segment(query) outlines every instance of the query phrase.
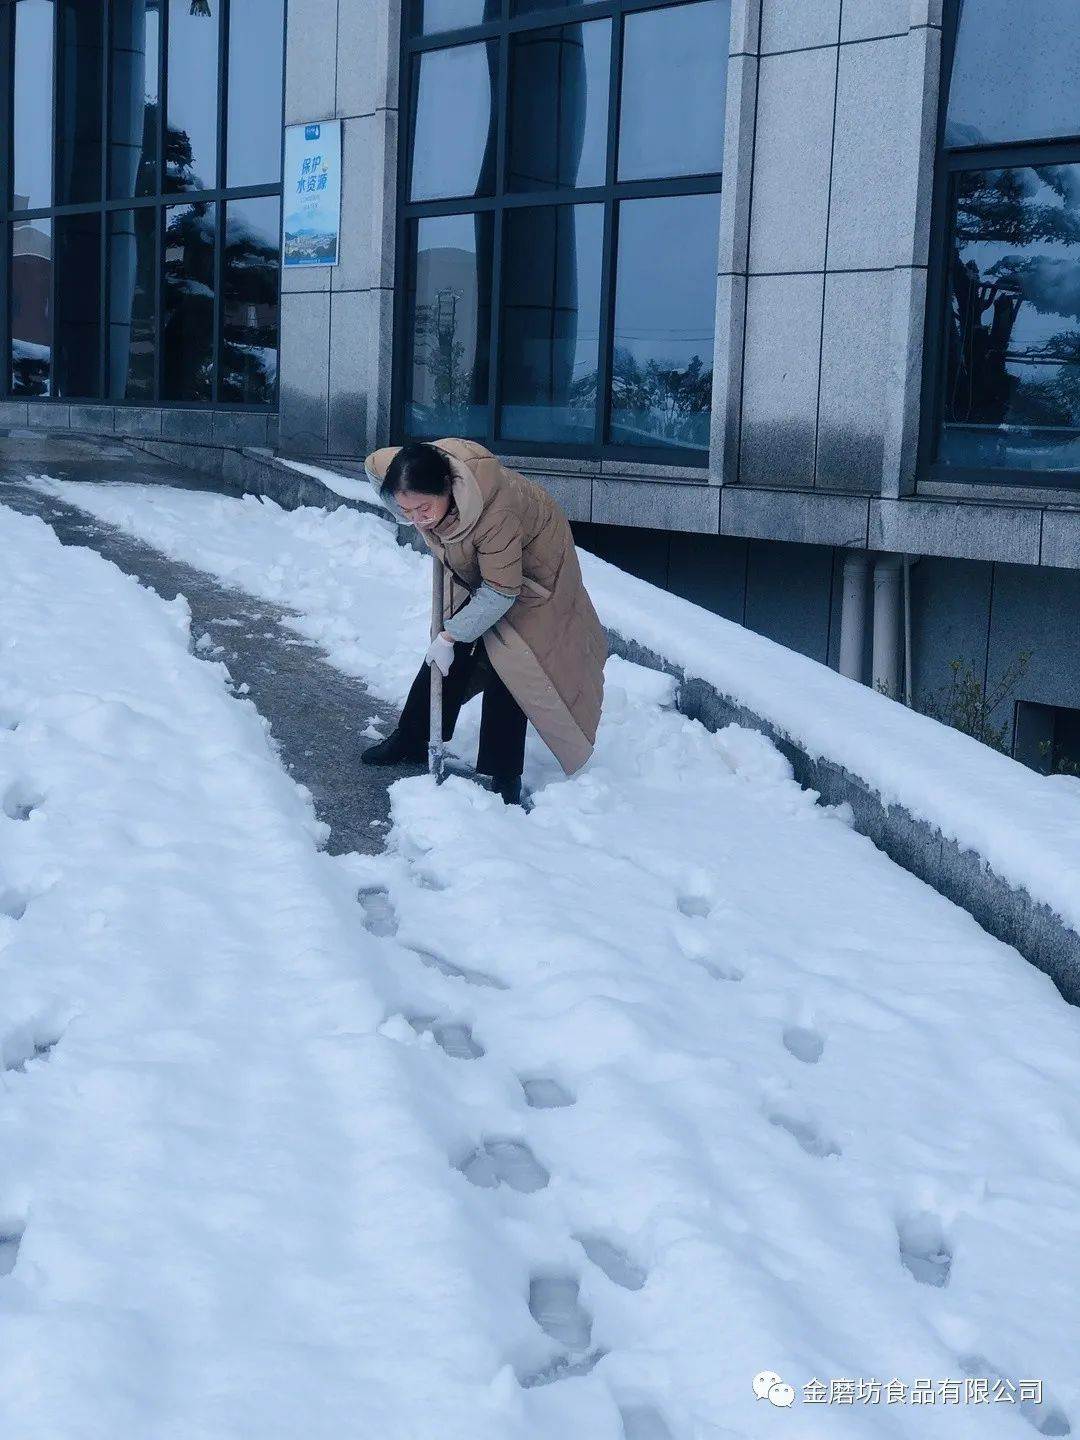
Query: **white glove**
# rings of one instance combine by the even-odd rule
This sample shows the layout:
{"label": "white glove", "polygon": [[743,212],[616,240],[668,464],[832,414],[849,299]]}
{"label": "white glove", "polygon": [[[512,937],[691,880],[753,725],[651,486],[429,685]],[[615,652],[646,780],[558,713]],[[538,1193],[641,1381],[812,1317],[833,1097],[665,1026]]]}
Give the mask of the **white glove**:
{"label": "white glove", "polygon": [[440,633],[431,643],[425,657],[426,662],[437,666],[444,678],[448,675],[454,656],[454,644]]}

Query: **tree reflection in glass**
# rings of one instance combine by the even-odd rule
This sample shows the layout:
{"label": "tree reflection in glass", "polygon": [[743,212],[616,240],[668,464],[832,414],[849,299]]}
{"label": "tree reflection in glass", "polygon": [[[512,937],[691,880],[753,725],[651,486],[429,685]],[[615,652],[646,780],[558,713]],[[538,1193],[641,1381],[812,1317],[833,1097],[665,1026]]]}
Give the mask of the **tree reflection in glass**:
{"label": "tree reflection in glass", "polygon": [[169,13],[167,78],[168,88],[168,108],[165,144],[165,189],[170,192],[187,192],[217,185],[218,87],[218,19],[207,3],[198,7],[189,0],[170,0]]}
{"label": "tree reflection in glass", "polygon": [[[944,417],[947,427],[962,426],[964,431],[943,437],[942,459],[1038,468],[1080,467],[1080,228],[1080,164],[959,172],[955,179],[954,246],[951,262]],[[1011,427],[1027,427],[1027,435],[1009,434]]]}
{"label": "tree reflection in glass", "polygon": [[219,398],[225,401],[264,405],[272,403],[275,397],[278,355],[278,303],[280,202],[276,196],[229,202],[226,209],[223,267],[223,327]]}
{"label": "tree reflection in glass", "polygon": [[163,357],[163,398],[176,401],[211,400],[213,389],[213,356],[215,204],[205,202],[171,207],[166,211],[164,311],[162,329]]}
{"label": "tree reflection in glass", "polygon": [[515,208],[507,213],[504,239],[501,434],[509,439],[594,441],[603,232],[602,205]]}
{"label": "tree reflection in glass", "polygon": [[[622,202],[620,206],[611,405],[611,439],[619,444],[708,448],[710,419],[716,272],[720,195],[710,193]],[[678,253],[678,264],[671,263],[672,253]]]}
{"label": "tree reflection in glass", "polygon": [[11,393],[16,396],[49,396],[52,392],[50,297],[52,284],[52,223],[48,218],[14,223],[11,234],[12,248],[11,270],[12,290],[11,317]]}
{"label": "tree reflection in glass", "polygon": [[482,436],[487,430],[488,346],[491,282],[492,216],[487,214],[425,218],[416,223],[409,303],[412,358],[407,416],[409,434]]}

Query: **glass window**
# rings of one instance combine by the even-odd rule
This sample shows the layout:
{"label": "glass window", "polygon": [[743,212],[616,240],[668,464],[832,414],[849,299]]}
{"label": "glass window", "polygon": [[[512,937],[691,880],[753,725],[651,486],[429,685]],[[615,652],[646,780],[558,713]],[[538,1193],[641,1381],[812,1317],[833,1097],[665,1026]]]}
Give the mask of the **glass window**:
{"label": "glass window", "polygon": [[101,199],[104,6],[103,0],[63,0],[59,12],[59,34],[60,56],[56,113],[56,204],[75,204]]}
{"label": "glass window", "polygon": [[102,359],[101,313],[101,276],[102,212],[94,212],[57,217],[55,221],[56,307],[54,334],[54,393],[57,397],[98,398],[101,392],[100,368]]}
{"label": "glass window", "polygon": [[1080,136],[1080,14],[1074,0],[963,0],[949,95],[946,143],[952,146],[982,145],[1016,141]]}
{"label": "glass window", "polygon": [[698,3],[636,13],[626,17],[621,95],[618,174],[621,180],[714,173],[722,169],[730,0],[704,0]]}
{"label": "glass window", "polygon": [[407,421],[409,433],[434,437],[448,435],[483,436],[488,430],[488,360],[493,222],[491,213],[420,219],[415,225],[408,305],[408,319],[411,359],[408,376]]}
{"label": "glass window", "polygon": [[163,372],[163,398],[175,401],[207,401],[212,398],[214,361],[214,268],[216,205],[199,202],[171,207],[165,211],[164,310],[162,324]]}
{"label": "glass window", "polygon": [[509,438],[592,443],[596,437],[596,408],[604,207],[600,205],[514,209],[507,213],[503,269],[501,434]]}
{"label": "glass window", "polygon": [[150,403],[155,396],[157,351],[156,338],[157,208],[109,212],[109,303],[108,398]]}
{"label": "glass window", "polygon": [[17,222],[12,226],[11,295],[11,393],[17,396],[49,396],[51,392],[51,342],[52,228],[48,218]]}
{"label": "glass window", "polygon": [[456,196],[470,196],[491,193],[495,172],[493,106],[496,47],[491,43],[426,52],[419,57],[412,157],[411,197],[414,201]]}
{"label": "glass window", "polygon": [[515,192],[602,185],[606,177],[611,31],[611,21],[605,20],[513,34],[510,39],[509,120],[509,188]]}
{"label": "glass window", "polygon": [[[708,448],[719,214],[719,193],[626,201],[620,204],[611,413],[611,439],[624,444]],[[672,264],[673,246],[679,260]]]}
{"label": "glass window", "polygon": [[226,209],[223,267],[223,331],[219,398],[223,400],[251,404],[271,404],[275,398],[278,360],[278,318],[280,199],[275,196],[228,202]]}
{"label": "glass window", "polygon": [[[478,31],[440,47],[408,35],[403,39],[402,106],[411,112],[406,139],[410,197],[398,209],[410,283],[398,311],[394,424],[410,437],[458,433],[539,451],[581,451],[664,461],[708,449],[714,315],[730,0],[609,0],[602,17],[559,21],[559,0],[512,0]],[[469,0],[438,0],[454,8],[454,24],[478,26],[484,18]],[[489,376],[489,313],[498,373]],[[496,57],[505,57],[506,73],[496,73]]]}
{"label": "glass window", "polygon": [[1042,470],[1080,470],[1080,163],[1063,165],[962,171],[954,178],[953,249],[950,264],[946,372],[940,462],[972,468],[986,466]]}
{"label": "glass window", "polygon": [[229,15],[227,156],[227,182],[232,187],[266,184],[281,179],[281,150],[284,0],[231,0]]}
{"label": "glass window", "polygon": [[165,191],[185,192],[217,186],[219,8],[204,0],[169,0],[168,21],[168,113],[165,140]]}
{"label": "glass window", "polygon": [[13,135],[13,209],[20,210],[50,207],[52,202],[53,66],[54,5],[51,0],[22,0],[15,8],[15,57]]}
{"label": "glass window", "polygon": [[161,16],[159,0],[131,0],[127,3],[112,6],[110,18],[110,70],[109,194],[114,198],[130,198],[151,195],[157,191],[157,125],[159,106],[159,77]]}
{"label": "glass window", "polygon": [[[202,402],[269,407],[276,403],[281,181],[281,114],[285,0],[0,0],[15,43],[12,69],[11,192],[0,200],[0,220],[10,240],[11,284],[4,288],[0,332],[11,337],[10,363],[0,368],[0,393],[149,404]],[[210,185],[225,191],[213,205],[199,198]],[[218,154],[227,120],[228,148],[223,168]],[[227,69],[229,84],[219,86],[219,58]],[[32,209],[50,212],[43,220],[25,218]],[[227,35],[234,53],[220,49]]]}
{"label": "glass window", "polygon": [[474,26],[497,17],[499,10],[499,0],[416,0],[413,11],[414,17],[414,26],[421,34],[428,35]]}

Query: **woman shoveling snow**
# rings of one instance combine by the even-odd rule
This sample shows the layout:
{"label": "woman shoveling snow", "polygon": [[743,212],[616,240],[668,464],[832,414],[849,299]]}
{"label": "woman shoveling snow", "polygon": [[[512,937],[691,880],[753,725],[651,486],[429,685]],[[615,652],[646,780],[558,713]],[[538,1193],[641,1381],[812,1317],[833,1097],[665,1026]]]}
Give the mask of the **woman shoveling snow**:
{"label": "woman shoveling snow", "polygon": [[590,758],[600,717],[607,646],[603,629],[583,584],[571,530],[564,512],[543,488],[506,467],[481,445],[458,438],[379,449],[365,460],[365,470],[386,503],[401,519],[414,525],[443,568],[443,625],[437,630],[393,732],[362,755],[367,764],[425,763],[429,734],[430,664],[443,675],[442,738],[449,740],[463,702],[483,691],[477,768],[507,803],[520,803],[527,722],[531,722],[568,775],[578,771]]}

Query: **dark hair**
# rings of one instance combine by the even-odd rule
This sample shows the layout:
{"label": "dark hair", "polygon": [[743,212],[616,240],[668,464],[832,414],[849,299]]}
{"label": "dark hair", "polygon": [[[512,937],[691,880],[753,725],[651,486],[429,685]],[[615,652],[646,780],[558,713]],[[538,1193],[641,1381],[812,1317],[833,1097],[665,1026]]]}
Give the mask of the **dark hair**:
{"label": "dark hair", "polygon": [[411,443],[403,446],[390,463],[380,489],[384,498],[406,491],[429,495],[446,495],[451,491],[452,473],[447,456],[435,447],[424,443]]}

